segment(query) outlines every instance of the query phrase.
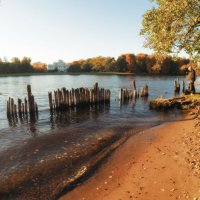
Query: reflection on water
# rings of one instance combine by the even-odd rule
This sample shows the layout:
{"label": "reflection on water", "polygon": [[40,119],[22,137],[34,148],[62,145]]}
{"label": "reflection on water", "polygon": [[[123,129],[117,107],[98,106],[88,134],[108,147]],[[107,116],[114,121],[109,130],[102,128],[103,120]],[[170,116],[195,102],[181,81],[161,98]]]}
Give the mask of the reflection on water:
{"label": "reflection on water", "polygon": [[58,128],[65,127],[69,125],[74,123],[78,123],[87,120],[94,120],[98,118],[100,114],[105,112],[106,111],[108,112],[110,107],[110,103],[106,103],[104,104],[92,105],[88,105],[84,107],[81,108],[73,107],[68,108],[66,111],[50,112],[50,118],[51,128],[53,129]]}
{"label": "reflection on water", "polygon": [[[110,105],[109,101],[104,103],[91,105],[87,105],[82,107],[70,107],[62,111],[61,110],[55,111],[57,110],[51,111],[49,110],[50,114],[49,112],[50,119],[49,117],[49,122],[51,129],[61,128],[65,127],[65,128],[71,124],[82,122],[86,120],[94,120],[98,118],[100,114],[106,112],[104,111],[109,112]],[[17,127],[18,124],[22,125],[26,126],[25,125],[29,126],[30,134],[35,137],[39,131],[40,128],[38,128],[39,120],[38,115],[27,115],[23,115],[14,117],[9,117],[8,119],[8,123],[10,127]],[[128,102],[125,104],[128,105]]]}

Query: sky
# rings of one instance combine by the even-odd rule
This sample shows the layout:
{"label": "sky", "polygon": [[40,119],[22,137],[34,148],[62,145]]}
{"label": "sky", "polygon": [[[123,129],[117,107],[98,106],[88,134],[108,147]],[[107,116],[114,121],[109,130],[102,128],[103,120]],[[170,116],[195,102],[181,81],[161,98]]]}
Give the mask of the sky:
{"label": "sky", "polygon": [[10,59],[15,56],[21,58],[25,56],[31,57],[32,62],[41,61],[49,64],[59,59],[69,62],[76,60],[99,56],[108,56],[117,57],[122,54],[129,53],[152,53],[152,51],[143,47],[144,43],[144,38],[139,35],[142,24],[142,15],[154,5],[147,0],[0,0],[0,57]]}

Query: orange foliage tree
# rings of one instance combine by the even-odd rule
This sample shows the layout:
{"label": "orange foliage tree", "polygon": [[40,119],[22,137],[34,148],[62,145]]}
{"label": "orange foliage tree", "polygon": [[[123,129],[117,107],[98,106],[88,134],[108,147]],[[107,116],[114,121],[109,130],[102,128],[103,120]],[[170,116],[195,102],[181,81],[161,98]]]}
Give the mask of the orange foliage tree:
{"label": "orange foliage tree", "polygon": [[33,63],[33,65],[32,65],[34,70],[37,72],[46,72],[47,70],[47,64],[45,63],[39,62],[35,62],[37,63]]}

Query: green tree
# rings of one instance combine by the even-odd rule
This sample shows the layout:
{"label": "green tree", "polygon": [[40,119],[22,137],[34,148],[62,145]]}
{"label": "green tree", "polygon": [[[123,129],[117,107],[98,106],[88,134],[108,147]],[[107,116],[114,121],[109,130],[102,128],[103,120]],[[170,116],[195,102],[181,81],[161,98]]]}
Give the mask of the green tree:
{"label": "green tree", "polygon": [[119,56],[116,62],[117,70],[117,71],[122,72],[127,72],[127,68],[126,55],[122,55],[120,56]]}
{"label": "green tree", "polygon": [[150,0],[156,3],[156,7],[153,8],[145,13],[143,19],[143,27],[141,31],[141,35],[145,37],[146,41],[145,46],[150,48],[160,53],[178,53],[183,50],[192,57],[199,61],[200,59],[200,0]]}
{"label": "green tree", "polygon": [[78,60],[80,61],[76,61],[72,62],[68,69],[69,72],[81,72],[81,66],[83,65],[84,61],[85,60]]}
{"label": "green tree", "polygon": [[92,68],[92,64],[90,63],[90,59],[87,59],[81,66],[81,70],[84,72],[91,72]]}
{"label": "green tree", "polygon": [[21,61],[20,70],[18,71],[22,73],[27,72],[33,72],[34,70],[31,64],[31,58],[28,57],[24,57]]}
{"label": "green tree", "polygon": [[112,57],[106,57],[103,61],[102,65],[104,66],[104,70],[107,72],[111,72],[116,71],[116,62],[114,58]]}
{"label": "green tree", "polygon": [[15,64],[20,65],[21,63],[20,59],[17,57],[13,57],[11,60],[12,63]]}
{"label": "green tree", "polygon": [[20,62],[25,65],[30,65],[31,63],[31,59],[28,57],[23,57],[22,61]]}

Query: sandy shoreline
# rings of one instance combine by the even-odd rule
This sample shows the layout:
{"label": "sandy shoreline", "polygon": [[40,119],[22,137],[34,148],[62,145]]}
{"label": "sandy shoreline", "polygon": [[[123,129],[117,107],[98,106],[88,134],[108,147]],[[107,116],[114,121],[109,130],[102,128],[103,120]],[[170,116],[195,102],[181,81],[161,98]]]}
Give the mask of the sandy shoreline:
{"label": "sandy shoreline", "polygon": [[173,122],[141,132],[141,133],[131,137],[128,141],[115,151],[111,157],[97,170],[93,176],[70,192],[59,199],[63,200],[113,200],[136,199],[144,200],[169,199],[196,199],[200,198],[200,153],[199,149],[200,143],[200,129],[195,127],[197,120],[191,120],[191,115],[186,119],[181,121]]}

